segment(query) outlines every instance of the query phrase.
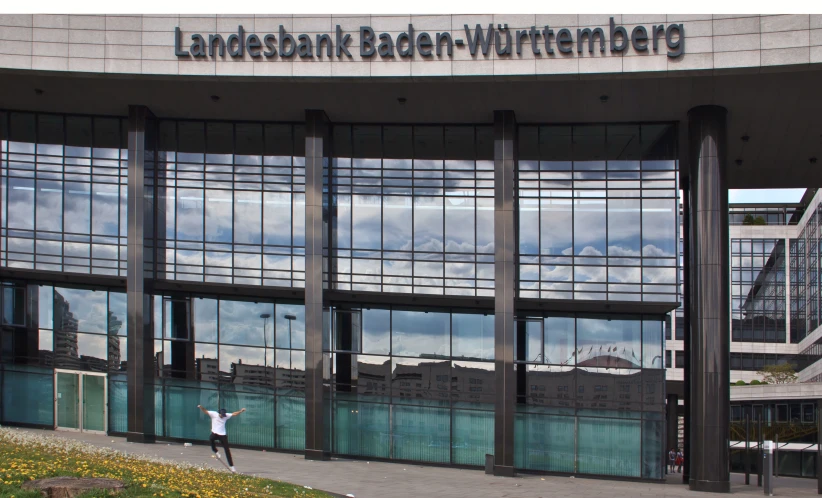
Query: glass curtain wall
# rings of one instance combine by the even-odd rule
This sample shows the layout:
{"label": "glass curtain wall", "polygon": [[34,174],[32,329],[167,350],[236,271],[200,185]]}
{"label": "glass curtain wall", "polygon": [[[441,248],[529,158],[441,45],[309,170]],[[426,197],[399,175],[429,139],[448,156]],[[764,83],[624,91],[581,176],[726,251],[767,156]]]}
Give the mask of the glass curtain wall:
{"label": "glass curtain wall", "polygon": [[244,301],[221,296],[175,295],[153,295],[155,347],[155,404],[157,436],[205,441],[210,433],[210,421],[195,408],[199,404],[211,410],[223,408],[231,412],[247,407],[241,424],[228,424],[227,429],[234,444],[258,447],[303,450],[305,434],[305,321],[303,305],[260,300]]}
{"label": "glass curtain wall", "polygon": [[155,277],[160,279],[289,287],[303,287],[305,276],[305,192],[304,129],[302,125],[161,120],[159,124],[157,160],[155,231],[159,242]]}
{"label": "glass curtain wall", "polygon": [[[77,288],[30,284],[10,284],[2,286],[3,326],[1,333],[3,346],[2,360],[4,373],[3,382],[4,411],[1,421],[52,426],[53,422],[53,368],[110,373],[110,427],[114,430],[122,425],[122,433],[126,430],[125,384],[126,356],[126,297],[124,293],[98,289]],[[120,377],[123,381],[118,384],[115,380]]]}
{"label": "glass curtain wall", "polygon": [[519,296],[527,298],[593,300],[676,302],[677,298],[678,193],[675,126],[671,125],[601,125],[597,126],[520,126],[516,193],[518,200]]}
{"label": "glass curtain wall", "polygon": [[517,397],[515,427],[515,467],[532,470],[658,479],[662,478],[665,392],[663,316],[603,316],[578,314],[539,316],[518,319],[516,330],[516,357]]}
{"label": "glass curtain wall", "polygon": [[0,226],[0,264],[5,267],[103,275],[126,276],[127,139],[127,123],[121,118],[74,116],[18,112],[0,112],[0,193],[2,200]]}
{"label": "glass curtain wall", "polygon": [[802,230],[797,239],[791,239],[791,342],[797,343],[812,333],[820,324],[820,282],[819,278],[821,261],[820,254],[820,231],[819,227],[822,204],[815,206],[809,207],[808,212],[812,209]]}
{"label": "glass curtain wall", "polygon": [[738,342],[759,342],[784,343],[786,338],[785,307],[785,239],[732,239],[731,247],[732,340]]}
{"label": "glass curtain wall", "polygon": [[489,126],[400,126],[335,125],[333,129],[332,194],[333,223],[332,236],[333,252],[332,287],[341,290],[481,296],[492,296],[494,287],[493,198],[493,129]]}
{"label": "glass curtain wall", "polygon": [[790,327],[791,343],[798,343],[807,336],[806,310],[805,263],[804,265],[805,257],[804,237],[797,239],[790,239],[790,272],[791,298],[790,307],[791,318]]}
{"label": "glass curtain wall", "polygon": [[332,404],[332,450],[336,454],[479,466],[484,465],[485,454],[493,454],[495,381],[494,372],[494,314],[458,312],[446,309],[416,310],[401,308],[351,308],[335,307],[327,310],[325,350],[331,352]]}

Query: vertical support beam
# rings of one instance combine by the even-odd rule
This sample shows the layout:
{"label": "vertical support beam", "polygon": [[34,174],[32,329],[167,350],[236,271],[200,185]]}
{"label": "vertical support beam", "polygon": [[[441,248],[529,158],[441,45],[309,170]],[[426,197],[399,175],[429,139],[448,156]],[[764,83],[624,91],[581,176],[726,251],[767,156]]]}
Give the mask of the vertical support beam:
{"label": "vertical support beam", "polygon": [[[25,331],[26,337],[22,339],[21,343],[25,349],[24,354],[26,363],[34,365],[40,365],[41,360],[39,356],[39,331],[40,327],[39,320],[39,311],[40,307],[39,298],[39,285],[35,284],[28,284],[26,287],[26,297],[28,304],[26,307],[27,319],[26,321],[27,327]],[[53,303],[43,303],[43,306],[53,305]],[[18,351],[15,351],[15,356],[21,356]]]}
{"label": "vertical support beam", "polygon": [[128,196],[127,223],[128,227],[127,258],[127,321],[128,325],[127,348],[128,442],[154,443],[154,360],[150,297],[145,288],[144,270],[145,254],[145,198],[146,170],[153,170],[155,136],[153,117],[147,107],[133,105],[129,107],[128,142]]}
{"label": "vertical support beam", "polygon": [[[792,277],[791,270],[791,261],[790,238],[784,238],[784,245],[785,277],[785,294],[784,298],[785,302],[785,313],[784,311],[785,320],[784,324],[785,330],[785,344],[791,344],[791,301],[792,297],[791,288]],[[775,456],[774,466],[778,478],[778,461]]]}
{"label": "vertical support beam", "polygon": [[324,364],[323,341],[323,244],[324,238],[323,209],[323,170],[330,160],[330,138],[328,118],[322,110],[306,110],[305,161],[306,178],[305,221],[305,238],[306,242],[305,259],[305,337],[306,396],[305,403],[306,425],[305,458],[313,460],[330,460],[330,450],[326,433],[331,420],[326,420],[328,411],[323,379]]}
{"label": "vertical support beam", "polygon": [[816,467],[817,489],[817,494],[822,495],[822,400],[817,400],[816,413],[817,437]]}
{"label": "vertical support beam", "polygon": [[495,404],[494,475],[514,476],[514,414],[516,390],[516,375],[514,365],[515,324],[514,319],[516,231],[515,226],[514,183],[515,159],[517,125],[513,111],[494,111],[494,190],[495,296],[495,376],[496,398]]}
{"label": "vertical support beam", "polygon": [[683,274],[684,278],[683,301],[683,350],[685,361],[683,372],[683,398],[684,402],[683,431],[683,441],[685,460],[683,467],[682,484],[688,484],[690,479],[691,451],[690,439],[691,427],[691,416],[690,412],[691,402],[690,378],[691,366],[691,321],[690,308],[692,300],[691,292],[692,272],[690,240],[691,218],[690,187],[686,182],[683,186],[683,261],[684,265]]}
{"label": "vertical support beam", "polygon": [[726,109],[716,106],[700,106],[689,111],[689,136],[691,203],[692,212],[690,237],[691,283],[692,300],[690,304],[691,334],[690,354],[691,400],[690,453],[686,456],[692,463],[690,470],[690,490],[730,493],[729,456],[729,352],[730,348],[729,327],[729,300],[728,193],[726,181]]}
{"label": "vertical support beam", "polygon": [[667,419],[667,432],[666,451],[662,452],[666,461],[668,458],[668,452],[672,448],[678,448],[678,418],[677,414],[678,408],[678,396],[675,394],[668,394],[667,399],[666,411]]}

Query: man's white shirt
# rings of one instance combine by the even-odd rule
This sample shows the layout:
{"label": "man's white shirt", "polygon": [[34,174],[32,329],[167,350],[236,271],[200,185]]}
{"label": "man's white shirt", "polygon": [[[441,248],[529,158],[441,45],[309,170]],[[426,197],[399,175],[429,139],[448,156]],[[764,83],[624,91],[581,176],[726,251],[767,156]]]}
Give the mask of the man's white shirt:
{"label": "man's white shirt", "polygon": [[226,422],[233,416],[228,412],[225,417],[220,417],[219,413],[212,411],[207,412],[211,419],[212,429],[212,433],[219,435],[226,435],[226,428],[225,430]]}

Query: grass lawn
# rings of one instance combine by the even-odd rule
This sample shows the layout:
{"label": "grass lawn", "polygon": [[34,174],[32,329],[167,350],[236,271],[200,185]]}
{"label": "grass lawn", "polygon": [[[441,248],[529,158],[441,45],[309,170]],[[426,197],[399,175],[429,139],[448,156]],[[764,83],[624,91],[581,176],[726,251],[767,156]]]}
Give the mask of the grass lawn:
{"label": "grass lawn", "polygon": [[[281,497],[322,498],[330,495],[299,486],[271,480],[219,471],[183,464],[129,455],[107,448],[100,448],[78,441],[6,428],[0,428],[0,498],[41,498],[40,493],[21,490],[22,482],[42,478],[59,476],[102,477],[123,480],[127,491],[116,496],[127,497],[190,497],[215,498],[270,496]],[[81,495],[85,498],[110,496],[102,492],[92,492]]]}

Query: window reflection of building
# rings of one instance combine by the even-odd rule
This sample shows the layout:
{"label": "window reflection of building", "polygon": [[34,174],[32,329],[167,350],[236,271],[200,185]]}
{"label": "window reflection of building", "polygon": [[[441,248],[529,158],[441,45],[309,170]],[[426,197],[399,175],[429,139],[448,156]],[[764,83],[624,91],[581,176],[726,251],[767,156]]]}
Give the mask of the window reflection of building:
{"label": "window reflection of building", "polygon": [[423,361],[416,364],[395,364],[392,376],[392,396],[399,397],[437,399],[448,399],[449,395],[451,379],[451,372],[450,361]]}
{"label": "window reflection of building", "polygon": [[270,386],[273,384],[277,368],[269,366],[243,364],[241,359],[238,363],[232,363],[232,376],[231,383],[253,386]]}
{"label": "window reflection of building", "polygon": [[108,313],[108,359],[111,370],[124,369],[126,368],[122,368],[121,356],[121,346],[120,341],[121,339],[118,335],[123,324],[121,320],[110,311]]}
{"label": "window reflection of building", "polygon": [[79,359],[78,348],[78,321],[70,310],[70,304],[59,292],[54,291],[54,322],[55,331],[54,348],[56,359],[56,366],[69,369],[82,369],[84,363]]}
{"label": "window reflection of building", "polygon": [[194,361],[196,365],[197,379],[206,382],[218,382],[219,378],[219,363],[217,359],[207,358],[198,358]]}

